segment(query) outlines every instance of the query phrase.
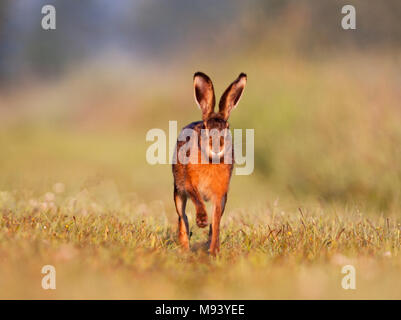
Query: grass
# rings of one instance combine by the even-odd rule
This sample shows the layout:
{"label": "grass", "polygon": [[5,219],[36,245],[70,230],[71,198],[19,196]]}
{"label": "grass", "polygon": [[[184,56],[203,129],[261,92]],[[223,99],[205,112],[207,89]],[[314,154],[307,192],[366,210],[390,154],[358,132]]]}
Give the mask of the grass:
{"label": "grass", "polygon": [[[189,252],[182,252],[176,240],[176,228],[163,213],[153,208],[133,202],[122,203],[119,212],[107,211],[101,214],[93,203],[87,210],[77,209],[76,199],[69,199],[67,206],[62,196],[48,193],[42,202],[19,203],[18,212],[3,210],[0,222],[0,250],[2,274],[1,281],[1,298],[110,298],[159,299],[296,298],[400,298],[400,288],[399,272],[401,265],[400,221],[392,218],[376,217],[367,217],[356,209],[322,208],[310,209],[306,208],[287,212],[277,206],[255,214],[228,211],[223,220],[221,254],[215,259],[208,256],[202,245],[207,239],[206,231],[193,229],[192,243],[194,248]],[[41,268],[46,264],[54,265],[57,273],[57,289],[46,291],[41,288]],[[345,290],[341,288],[342,267],[350,264],[356,267],[357,290]],[[3,202],[8,195],[2,194]]]}
{"label": "grass", "polygon": [[[232,113],[231,128],[255,128],[255,172],[250,176],[233,176],[227,207],[222,220],[221,253],[216,259],[209,257],[203,248],[208,231],[195,227],[193,206],[189,207],[193,249],[186,253],[179,248],[176,237],[177,216],[173,205],[171,168],[167,165],[151,166],[146,163],[146,131],[152,128],[168,129],[168,120],[177,120],[180,127],[201,117],[192,99],[191,76],[193,66],[174,68],[174,81],[170,81],[171,72],[162,74],[143,68],[82,69],[74,72],[57,82],[3,91],[0,107],[0,298],[90,298],[154,299],[303,298],[381,298],[400,299],[401,163],[401,133],[399,124],[398,55],[348,54],[344,57],[332,57],[315,61],[277,57],[253,57],[239,60],[234,73],[231,61],[227,61],[212,75],[218,95],[240,71],[246,71],[250,80],[240,106]],[[57,290],[43,290],[41,268],[48,264],[56,266]],[[349,264],[356,267],[356,290],[345,290],[341,287],[342,267]]]}

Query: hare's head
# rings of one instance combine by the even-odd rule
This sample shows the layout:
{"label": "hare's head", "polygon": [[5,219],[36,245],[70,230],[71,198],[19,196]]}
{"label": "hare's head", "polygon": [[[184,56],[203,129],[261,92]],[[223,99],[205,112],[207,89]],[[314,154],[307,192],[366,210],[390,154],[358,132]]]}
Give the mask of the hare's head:
{"label": "hare's head", "polygon": [[237,106],[241,97],[246,84],[247,78],[246,74],[242,73],[237,78],[224,92],[220,100],[218,113],[214,111],[215,103],[215,95],[212,81],[210,79],[207,75],[201,72],[197,72],[194,76],[194,91],[196,103],[202,111],[203,129],[205,129],[206,137],[209,141],[207,145],[207,153],[212,157],[223,157],[225,142],[229,134],[229,126],[228,119],[232,110]]}

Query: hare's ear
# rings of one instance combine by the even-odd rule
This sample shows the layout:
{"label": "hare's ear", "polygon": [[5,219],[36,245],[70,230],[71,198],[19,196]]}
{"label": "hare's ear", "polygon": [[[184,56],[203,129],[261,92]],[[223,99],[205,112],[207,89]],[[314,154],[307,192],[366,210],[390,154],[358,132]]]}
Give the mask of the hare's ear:
{"label": "hare's ear", "polygon": [[195,99],[198,106],[202,112],[202,118],[204,121],[208,119],[209,116],[213,113],[215,104],[215,97],[214,90],[212,82],[209,77],[205,74],[201,72],[194,73],[194,89]]}
{"label": "hare's ear", "polygon": [[247,77],[245,73],[241,73],[235,81],[226,89],[221,98],[219,104],[219,113],[223,115],[224,119],[227,120],[232,110],[237,106],[239,101],[241,97],[247,81]]}

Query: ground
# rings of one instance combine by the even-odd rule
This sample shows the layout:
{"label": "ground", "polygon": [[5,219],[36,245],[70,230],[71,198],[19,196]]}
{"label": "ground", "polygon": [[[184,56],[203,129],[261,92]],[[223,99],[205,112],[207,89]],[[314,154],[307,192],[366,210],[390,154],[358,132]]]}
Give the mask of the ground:
{"label": "ground", "polygon": [[[192,248],[191,252],[183,252],[178,245],[175,224],[170,223],[161,209],[149,207],[144,204],[124,203],[120,212],[96,213],[96,205],[82,211],[73,208],[75,199],[63,202],[61,194],[47,193],[43,202],[19,203],[18,213],[3,209],[0,222],[1,298],[62,298],[163,299],[207,299],[346,298],[382,298],[397,299],[401,298],[399,270],[401,266],[400,251],[400,222],[391,218],[366,216],[355,208],[301,208],[291,211],[282,211],[279,205],[262,208],[257,212],[227,212],[223,220],[221,252],[217,258],[209,257],[203,245],[207,237],[206,231],[193,227]],[[43,290],[40,284],[45,275],[40,272],[44,265],[53,265],[56,269],[56,290]],[[355,266],[356,273],[356,290],[346,290],[342,288],[342,268],[347,265]],[[2,200],[12,195],[3,193]],[[194,227],[194,216],[190,223]]]}

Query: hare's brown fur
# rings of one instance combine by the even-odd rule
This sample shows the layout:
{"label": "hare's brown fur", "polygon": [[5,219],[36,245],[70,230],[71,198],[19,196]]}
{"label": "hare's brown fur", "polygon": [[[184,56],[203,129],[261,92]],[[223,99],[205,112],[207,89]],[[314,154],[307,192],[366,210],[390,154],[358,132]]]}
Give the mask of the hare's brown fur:
{"label": "hare's brown fur", "polygon": [[[183,248],[189,249],[189,231],[188,220],[185,211],[186,203],[188,196],[193,202],[196,209],[196,222],[199,227],[206,227],[208,222],[208,218],[204,202],[210,200],[213,204],[213,210],[212,221],[209,232],[209,251],[214,256],[219,249],[219,237],[220,219],[223,214],[227,198],[227,194],[232,173],[233,167],[233,161],[230,163],[224,163],[223,157],[212,163],[201,163],[202,152],[201,148],[197,148],[197,163],[183,163],[178,159],[176,164],[173,164],[174,188],[174,200],[179,218],[178,225],[179,242]],[[182,129],[191,129],[200,138],[202,129],[212,129],[221,130],[229,128],[227,120],[232,109],[236,107],[244,89],[246,81],[246,75],[242,74],[230,85],[224,93],[220,101],[219,112],[215,113],[214,110],[215,99],[213,86],[209,77],[202,73],[198,72],[194,76],[195,99],[202,111],[202,121],[194,122]],[[184,145],[187,141],[177,141],[176,152]],[[197,138],[196,143],[200,144],[200,140]],[[232,154],[232,161],[234,158],[233,149]]]}

